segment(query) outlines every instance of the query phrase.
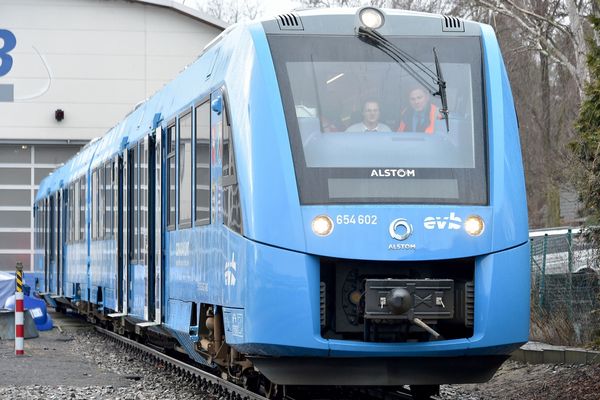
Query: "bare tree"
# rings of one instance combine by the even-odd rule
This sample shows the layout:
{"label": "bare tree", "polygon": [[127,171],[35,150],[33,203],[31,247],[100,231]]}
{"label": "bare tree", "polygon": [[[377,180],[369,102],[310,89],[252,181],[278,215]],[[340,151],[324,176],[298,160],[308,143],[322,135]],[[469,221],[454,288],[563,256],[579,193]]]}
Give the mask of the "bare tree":
{"label": "bare tree", "polygon": [[[480,5],[496,13],[504,15],[514,20],[529,43],[529,45],[554,62],[563,66],[567,69],[577,85],[579,98],[583,99],[583,91],[585,84],[589,79],[589,74],[586,63],[586,56],[588,52],[588,44],[586,40],[586,33],[590,28],[586,20],[593,11],[595,0],[527,0],[523,1],[513,0],[474,0],[475,5]],[[567,39],[567,45],[563,46],[564,41],[557,40],[557,36]]]}
{"label": "bare tree", "polygon": [[263,4],[258,0],[210,0],[206,1],[194,0],[193,1],[184,3],[187,5],[203,11],[204,12],[230,24],[246,20],[252,20],[258,17],[263,10]]}

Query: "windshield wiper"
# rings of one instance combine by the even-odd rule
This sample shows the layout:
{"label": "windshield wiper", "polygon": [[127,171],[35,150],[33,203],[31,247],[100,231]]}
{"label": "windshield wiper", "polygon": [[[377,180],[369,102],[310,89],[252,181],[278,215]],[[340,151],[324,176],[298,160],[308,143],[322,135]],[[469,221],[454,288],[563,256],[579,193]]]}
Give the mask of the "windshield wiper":
{"label": "windshield wiper", "polygon": [[[444,117],[446,124],[447,132],[449,132],[449,114],[447,102],[446,85],[442,72],[435,46],[433,49],[436,71],[435,72],[429,68],[423,63],[415,58],[405,51],[400,49],[376,31],[371,28],[365,27],[358,27],[358,38],[382,51],[395,61],[418,82],[422,85],[434,96],[440,96],[442,107],[439,111]],[[433,83],[429,82],[427,78],[432,79]]]}

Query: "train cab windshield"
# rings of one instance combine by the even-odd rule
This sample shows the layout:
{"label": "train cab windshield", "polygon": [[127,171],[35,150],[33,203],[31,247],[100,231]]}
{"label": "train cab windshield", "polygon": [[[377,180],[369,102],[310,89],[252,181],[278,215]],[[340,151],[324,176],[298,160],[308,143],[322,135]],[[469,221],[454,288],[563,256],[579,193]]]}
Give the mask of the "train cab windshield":
{"label": "train cab windshield", "polygon": [[403,65],[384,51],[353,36],[268,35],[281,93],[293,154],[301,204],[375,203],[440,204],[488,204],[488,193],[481,50],[480,39],[475,37],[386,37],[389,41],[430,70],[436,72],[435,53],[445,80],[448,111],[446,120],[440,96],[424,81],[431,78]]}

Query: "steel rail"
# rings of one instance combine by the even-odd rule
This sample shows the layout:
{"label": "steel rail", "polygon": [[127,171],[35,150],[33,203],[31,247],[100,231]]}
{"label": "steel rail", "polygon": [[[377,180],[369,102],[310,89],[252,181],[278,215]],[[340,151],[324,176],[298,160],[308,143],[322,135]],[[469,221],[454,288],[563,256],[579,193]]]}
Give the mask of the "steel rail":
{"label": "steel rail", "polygon": [[164,354],[154,349],[105,329],[95,326],[96,331],[109,337],[114,340],[141,351],[153,357],[171,365],[175,368],[185,372],[201,380],[202,386],[214,386],[219,392],[219,398],[241,400],[267,400],[265,397],[238,386],[233,383],[202,370],[184,362]]}

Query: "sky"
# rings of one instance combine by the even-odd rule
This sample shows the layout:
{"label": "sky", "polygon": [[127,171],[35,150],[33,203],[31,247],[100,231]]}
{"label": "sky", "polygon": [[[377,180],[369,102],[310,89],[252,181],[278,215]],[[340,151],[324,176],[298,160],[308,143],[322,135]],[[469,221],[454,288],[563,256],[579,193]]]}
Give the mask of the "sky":
{"label": "sky", "polygon": [[[260,13],[257,17],[264,17],[278,15],[289,11],[297,7],[301,7],[298,1],[290,0],[258,0],[261,5]],[[189,7],[196,8],[196,3],[201,4],[204,2],[201,0],[174,0],[185,5]]]}

